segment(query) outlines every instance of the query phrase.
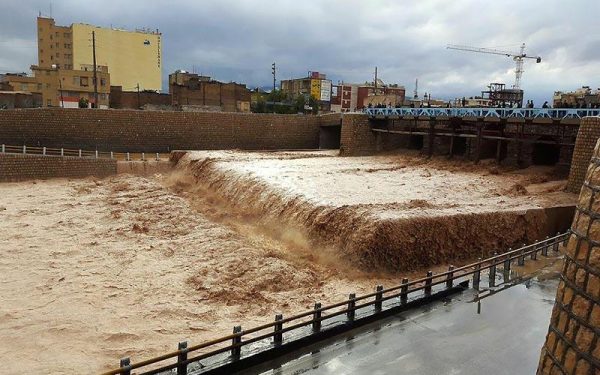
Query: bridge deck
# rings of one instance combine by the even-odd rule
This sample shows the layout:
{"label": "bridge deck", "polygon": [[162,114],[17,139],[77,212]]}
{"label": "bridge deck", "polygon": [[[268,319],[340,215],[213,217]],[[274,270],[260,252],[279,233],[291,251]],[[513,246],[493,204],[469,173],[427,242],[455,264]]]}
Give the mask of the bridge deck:
{"label": "bridge deck", "polygon": [[600,117],[600,109],[572,108],[472,108],[468,107],[462,108],[418,108],[402,107],[400,108],[367,108],[363,112],[374,118],[394,118],[417,117],[477,118],[490,119],[544,119],[553,120],[580,119],[584,117]]}

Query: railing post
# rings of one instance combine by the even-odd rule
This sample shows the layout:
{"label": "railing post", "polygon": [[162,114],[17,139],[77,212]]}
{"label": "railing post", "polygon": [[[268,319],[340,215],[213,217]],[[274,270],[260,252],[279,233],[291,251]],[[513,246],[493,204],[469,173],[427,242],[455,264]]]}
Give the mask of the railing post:
{"label": "railing post", "polygon": [[46,153],[46,149],[45,145],[42,149],[42,153],[45,157]]}
{"label": "railing post", "polygon": [[[559,244],[560,241],[559,238],[556,238],[554,241],[553,246],[553,250],[554,252],[558,252]],[[560,232],[557,232],[556,236],[559,236],[560,234]]]}
{"label": "railing post", "polygon": [[160,158],[159,153],[156,153],[156,161],[160,161]]}
{"label": "railing post", "polygon": [[23,145],[22,153],[25,154],[26,154],[26,145]]}
{"label": "railing post", "polygon": [[402,304],[404,304],[407,302],[408,298],[408,285],[409,279],[407,278],[403,278],[401,284],[401,292],[400,299]]}
{"label": "railing post", "polygon": [[98,159],[99,154],[97,149],[96,151],[95,149],[95,159]]}
{"label": "railing post", "polygon": [[[503,274],[504,282],[506,282],[508,281],[510,277],[511,261],[511,255],[507,255],[505,262],[504,260]],[[513,249],[509,248],[508,252],[509,254],[512,250]]]}
{"label": "railing post", "polygon": [[144,161],[145,161],[145,154],[143,151],[141,154],[141,160]]}
{"label": "railing post", "polygon": [[2,144],[1,147],[1,153],[5,153],[5,144]]}
{"label": "railing post", "polygon": [[282,314],[278,314],[276,315],[275,316],[275,320],[276,324],[274,326],[274,341],[275,345],[279,345],[282,343],[283,339],[283,335],[280,331],[284,328],[282,323],[276,323],[283,319],[283,315]]}
{"label": "railing post", "polygon": [[[489,278],[489,286],[491,287],[495,286],[496,268],[496,260],[493,260],[492,263],[491,267],[490,265]],[[495,258],[497,255],[496,251],[493,255]]]}
{"label": "railing post", "polygon": [[355,297],[356,297],[355,293],[351,293],[348,298],[348,302],[347,309],[348,307],[347,315],[347,319],[350,321],[354,321],[355,315]]}
{"label": "railing post", "polygon": [[322,315],[320,310],[321,308],[321,303],[318,302],[314,304],[313,320],[312,325],[313,331],[320,331],[321,327],[321,320],[320,320]]}
{"label": "railing post", "polygon": [[521,249],[519,257],[517,262],[518,266],[524,266],[525,261],[525,257],[524,252],[525,254],[525,244],[523,244]]}
{"label": "railing post", "polygon": [[542,256],[543,256],[547,257],[548,255],[549,240],[548,242],[549,237],[547,236],[546,235],[542,249]]}
{"label": "railing post", "polygon": [[431,283],[432,285],[432,279],[433,273],[432,271],[428,271],[427,274],[427,278],[425,281],[424,295],[429,296],[431,295],[432,288]]}
{"label": "railing post", "polygon": [[110,153],[110,159],[114,159],[114,154],[112,150]]}
{"label": "railing post", "polygon": [[564,239],[563,242],[563,246],[566,246],[568,242],[570,235],[569,236],[570,230],[565,233],[566,234]]}
{"label": "railing post", "polygon": [[83,157],[82,156],[82,151],[80,148],[78,151],[79,158]]}
{"label": "railing post", "polygon": [[[239,359],[241,354],[241,347],[240,345],[242,341],[242,339],[241,335],[237,335],[233,337],[232,342],[231,356],[235,359]],[[233,329],[233,335],[238,334],[242,332],[242,327],[240,326],[235,326]]]}
{"label": "railing post", "polygon": [[532,260],[536,260],[537,258],[538,244],[534,242],[533,246],[532,244],[533,250],[533,251],[530,256],[531,261]]}
{"label": "railing post", "polygon": [[126,154],[126,161],[130,161],[130,154],[128,151]]}
{"label": "railing post", "polygon": [[130,358],[126,357],[127,358],[122,358],[120,361],[120,366],[121,372],[120,370],[120,375],[130,375],[131,373],[131,365]]}
{"label": "railing post", "polygon": [[376,312],[380,312],[382,310],[383,286],[381,285],[377,285],[376,288],[375,304],[375,308]]}
{"label": "railing post", "polygon": [[481,258],[478,258],[477,262],[475,266],[475,271],[473,274],[473,287],[476,289],[480,288],[479,287],[481,275],[481,266],[480,261],[481,263]]}
{"label": "railing post", "polygon": [[451,288],[453,286],[453,282],[454,272],[453,274],[454,266],[452,265],[450,265],[448,269],[448,272],[446,282],[446,286],[447,288]]}
{"label": "railing post", "polygon": [[186,375],[187,373],[187,363],[181,363],[187,361],[187,341],[183,341],[178,343],[178,352],[179,350],[178,358],[177,375]]}
{"label": "railing post", "polygon": [[60,151],[60,156],[63,157],[64,157],[64,148],[61,148]]}

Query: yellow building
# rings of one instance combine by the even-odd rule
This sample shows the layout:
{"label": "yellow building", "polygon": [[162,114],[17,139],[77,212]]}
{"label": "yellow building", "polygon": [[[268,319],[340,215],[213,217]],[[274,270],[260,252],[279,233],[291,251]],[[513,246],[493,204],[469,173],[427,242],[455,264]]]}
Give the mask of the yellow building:
{"label": "yellow building", "polygon": [[162,58],[161,34],[157,31],[149,31],[145,30],[131,31],[100,27],[84,24],[73,24],[69,26],[57,26],[52,18],[38,17],[38,67],[51,67],[55,65],[60,69],[85,70],[93,65],[92,31],[95,33],[96,49],[96,65],[108,66],[110,73],[111,84],[124,87],[124,89],[131,90],[139,85],[140,90],[162,90],[161,74]]}

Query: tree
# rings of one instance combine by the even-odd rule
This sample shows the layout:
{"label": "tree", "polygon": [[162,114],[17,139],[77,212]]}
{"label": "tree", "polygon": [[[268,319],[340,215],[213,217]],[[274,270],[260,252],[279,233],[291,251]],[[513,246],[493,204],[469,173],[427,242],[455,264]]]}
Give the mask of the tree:
{"label": "tree", "polygon": [[78,104],[79,108],[88,108],[89,104],[89,100],[87,98],[81,97]]}

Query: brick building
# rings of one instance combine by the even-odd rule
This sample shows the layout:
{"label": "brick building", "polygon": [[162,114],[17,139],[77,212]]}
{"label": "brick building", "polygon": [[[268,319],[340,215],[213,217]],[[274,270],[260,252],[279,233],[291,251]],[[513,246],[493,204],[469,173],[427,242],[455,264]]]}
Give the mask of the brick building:
{"label": "brick building", "polygon": [[139,92],[135,91],[123,91],[122,86],[110,86],[110,108],[123,109],[138,109],[150,107],[162,107],[166,109],[170,108],[172,103],[171,95],[167,93],[161,93],[153,91],[143,91]]}
{"label": "brick building", "polygon": [[342,83],[338,85],[334,85],[332,90],[333,94],[331,98],[331,110],[334,112],[352,112],[366,107],[370,104],[374,105],[378,104],[382,104],[395,106],[404,104],[405,96],[405,87],[396,84],[386,85],[379,81],[377,87],[373,83],[357,84],[348,84]]}
{"label": "brick building", "polygon": [[200,109],[216,111],[233,112],[250,112],[251,92],[247,89],[246,85],[233,82],[225,83],[214,80],[208,77],[182,71],[177,71],[169,75],[169,90],[171,97],[171,105],[178,107],[196,106]]}

